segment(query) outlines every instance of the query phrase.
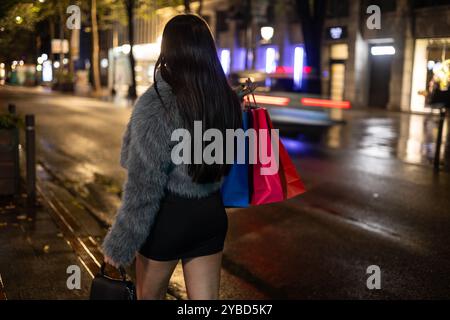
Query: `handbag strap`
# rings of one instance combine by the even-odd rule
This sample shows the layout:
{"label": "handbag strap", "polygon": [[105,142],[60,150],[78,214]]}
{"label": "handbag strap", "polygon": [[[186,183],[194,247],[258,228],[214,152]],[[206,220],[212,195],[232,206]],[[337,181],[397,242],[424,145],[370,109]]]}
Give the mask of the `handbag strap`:
{"label": "handbag strap", "polygon": [[[121,266],[117,269],[119,270],[123,281],[126,281],[127,279],[127,277],[125,269]],[[100,271],[102,276],[105,276],[106,263],[104,261],[101,265]]]}

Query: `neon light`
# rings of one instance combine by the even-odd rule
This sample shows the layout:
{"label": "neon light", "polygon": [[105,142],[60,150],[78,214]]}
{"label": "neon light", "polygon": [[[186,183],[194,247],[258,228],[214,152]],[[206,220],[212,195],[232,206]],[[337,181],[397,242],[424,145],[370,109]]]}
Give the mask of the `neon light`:
{"label": "neon light", "polygon": [[232,62],[232,68],[231,66],[232,71],[240,71],[245,69],[246,50],[243,48],[235,48],[233,57]]}
{"label": "neon light", "polygon": [[[265,62],[266,60],[265,70],[267,74],[274,73],[276,70],[276,49],[274,48],[270,48],[270,47],[266,49],[266,57]],[[265,82],[266,87],[271,87],[272,81],[271,77],[266,77]]]}
{"label": "neon light", "polygon": [[328,108],[347,109],[351,108],[351,105],[349,101],[337,101],[324,99],[308,98],[302,98],[301,101],[302,105],[307,106],[321,107]]}
{"label": "neon light", "polygon": [[247,65],[250,66],[252,65],[254,59],[254,55],[252,51],[253,50],[248,50],[246,56]]}
{"label": "neon light", "polygon": [[312,71],[312,67],[310,66],[306,66],[303,68],[303,72],[307,74],[310,74]]}
{"label": "neon light", "polygon": [[222,49],[221,51],[220,58],[221,64],[225,74],[227,75],[230,73],[230,69],[231,57],[230,59],[231,54],[229,49]]}
{"label": "neon light", "polygon": [[254,95],[255,97],[256,103],[271,105],[283,106],[287,106],[290,102],[290,98],[286,97],[267,96],[259,95]]}
{"label": "neon light", "polygon": [[293,73],[294,68],[287,66],[277,66],[275,72],[278,73],[284,74]]}
{"label": "neon light", "polygon": [[394,47],[392,46],[373,46],[371,49],[371,54],[375,56],[384,55],[394,55],[396,51]]}
{"label": "neon light", "polygon": [[304,54],[304,50],[303,47],[296,47],[294,50],[294,75],[293,73],[294,87],[296,89],[300,89],[302,85],[303,75]]}
{"label": "neon light", "polygon": [[276,60],[275,62],[276,56],[276,52],[275,48],[267,48],[266,51],[266,63],[265,70],[267,73],[271,73],[275,72],[276,68]]}

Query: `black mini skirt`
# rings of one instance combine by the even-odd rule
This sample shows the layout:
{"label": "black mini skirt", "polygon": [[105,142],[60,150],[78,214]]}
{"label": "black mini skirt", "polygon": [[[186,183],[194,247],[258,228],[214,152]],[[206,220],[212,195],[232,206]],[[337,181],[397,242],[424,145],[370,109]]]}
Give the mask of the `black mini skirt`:
{"label": "black mini skirt", "polygon": [[140,248],[139,253],[147,258],[160,261],[166,261],[197,257],[217,253],[223,250],[226,235],[228,227],[228,221],[226,212],[221,197],[220,192],[216,192],[206,197],[200,198],[186,198],[170,193],[166,194],[162,201],[154,223],[145,242]]}

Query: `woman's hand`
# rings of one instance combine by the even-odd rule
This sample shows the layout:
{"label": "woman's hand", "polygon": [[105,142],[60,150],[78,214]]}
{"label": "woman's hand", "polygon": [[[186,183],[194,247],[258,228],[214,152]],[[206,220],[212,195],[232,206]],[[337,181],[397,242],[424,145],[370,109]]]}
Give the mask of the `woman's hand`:
{"label": "woman's hand", "polygon": [[238,97],[241,101],[245,96],[254,92],[257,87],[258,86],[249,80],[251,79],[248,79],[246,83],[247,84],[242,84],[234,88],[234,90],[238,96]]}
{"label": "woman's hand", "polygon": [[105,255],[104,258],[104,262],[116,268],[117,269],[119,269],[120,265],[117,263],[111,258]]}

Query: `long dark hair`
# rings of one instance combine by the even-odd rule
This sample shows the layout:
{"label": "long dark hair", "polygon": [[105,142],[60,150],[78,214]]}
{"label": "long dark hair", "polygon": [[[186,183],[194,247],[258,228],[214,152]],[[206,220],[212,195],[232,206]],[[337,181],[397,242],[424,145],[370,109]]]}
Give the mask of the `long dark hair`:
{"label": "long dark hair", "polygon": [[[194,14],[182,14],[174,17],[166,25],[163,32],[160,55],[155,66],[155,73],[160,70],[162,78],[170,85],[176,97],[177,106],[186,126],[190,133],[193,141],[194,121],[202,121],[203,132],[210,128],[215,128],[221,131],[225,140],[225,129],[236,129],[242,127],[242,117],[239,99],[228,83],[217,54],[216,47],[210,30],[205,20]],[[208,183],[217,181],[229,171],[229,164],[204,164],[203,159],[201,164],[193,164],[193,158],[194,147],[191,147],[191,162],[188,166],[188,173],[197,183]],[[224,145],[222,154],[225,163],[226,155],[226,149]],[[203,141],[203,149],[207,145]],[[157,82],[154,86],[157,90]]]}

